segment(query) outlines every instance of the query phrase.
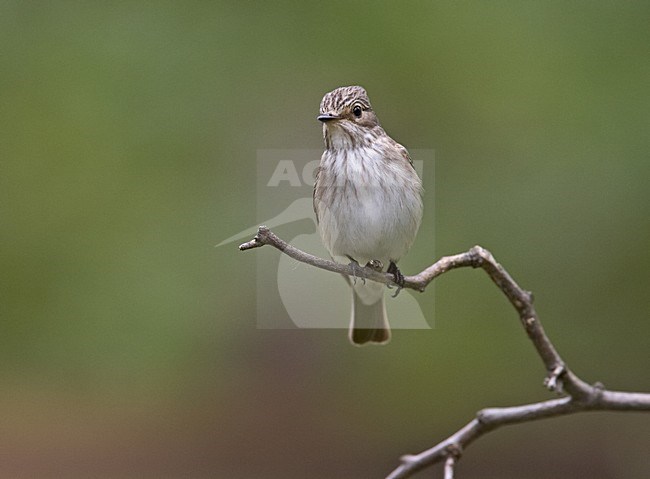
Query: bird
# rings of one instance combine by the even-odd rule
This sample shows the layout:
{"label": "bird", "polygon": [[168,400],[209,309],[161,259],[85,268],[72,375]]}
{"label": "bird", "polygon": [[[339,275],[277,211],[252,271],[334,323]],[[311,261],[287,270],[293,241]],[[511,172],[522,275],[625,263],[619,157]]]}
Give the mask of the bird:
{"label": "bird", "polygon": [[[407,149],[389,136],[381,126],[369,100],[366,90],[360,86],[347,86],[334,89],[323,96],[317,118],[322,124],[325,149],[316,172],[313,194],[313,204],[319,233],[324,246],[335,261],[351,265],[354,270],[364,265],[393,274],[398,293],[405,280],[397,265],[413,244],[422,220],[423,210],[423,188]],[[352,308],[349,337],[354,345],[387,343],[391,336],[384,298],[384,284],[365,279],[357,280],[356,275],[350,282],[352,289]]]}

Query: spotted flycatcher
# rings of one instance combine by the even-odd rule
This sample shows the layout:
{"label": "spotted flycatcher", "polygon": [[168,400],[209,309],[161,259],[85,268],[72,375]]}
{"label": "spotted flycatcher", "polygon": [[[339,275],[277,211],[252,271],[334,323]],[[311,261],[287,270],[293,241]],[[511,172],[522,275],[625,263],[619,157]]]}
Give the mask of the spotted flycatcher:
{"label": "spotted flycatcher", "polygon": [[[406,149],[387,135],[380,125],[365,91],[360,85],[338,88],[326,94],[321,102],[319,119],[322,123],[325,147],[317,172],[314,190],[314,207],[322,240],[327,250],[336,261],[354,266],[365,265],[393,274],[398,288],[403,285],[403,277],[396,265],[397,261],[408,251],[416,236],[422,217],[422,185]],[[352,314],[349,339],[356,345],[367,343],[387,343],[390,338],[390,328],[386,315],[383,283],[354,279],[352,283]]]}

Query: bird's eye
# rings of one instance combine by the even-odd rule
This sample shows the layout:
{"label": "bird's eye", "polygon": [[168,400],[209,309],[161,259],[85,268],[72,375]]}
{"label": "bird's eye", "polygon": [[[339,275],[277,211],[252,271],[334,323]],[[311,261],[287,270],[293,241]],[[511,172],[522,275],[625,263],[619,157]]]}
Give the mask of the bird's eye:
{"label": "bird's eye", "polygon": [[353,108],[353,114],[357,117],[361,117],[362,113],[362,109],[360,105],[355,105]]}

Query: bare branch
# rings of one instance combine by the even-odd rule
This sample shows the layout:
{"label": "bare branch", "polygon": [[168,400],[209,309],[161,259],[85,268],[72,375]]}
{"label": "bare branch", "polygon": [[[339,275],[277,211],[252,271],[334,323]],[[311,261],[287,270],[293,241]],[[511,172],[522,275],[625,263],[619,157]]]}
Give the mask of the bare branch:
{"label": "bare branch", "polygon": [[[393,278],[392,274],[379,272],[371,268],[365,267],[356,267],[354,270],[351,266],[334,262],[329,260],[322,259],[293,247],[277,236],[265,226],[259,226],[257,235],[250,241],[242,244],[238,247],[242,251],[260,247],[266,245],[270,245],[296,260],[325,270],[343,274],[352,277],[362,277],[386,284],[392,284]],[[403,286],[413,288],[411,284]]]}
{"label": "bare branch", "polygon": [[445,464],[444,473],[444,479],[453,479],[454,477],[454,469],[456,461],[456,457],[453,455],[449,455],[446,460]]}
{"label": "bare branch", "polygon": [[[523,290],[487,250],[479,246],[475,246],[466,252],[450,256],[443,257],[421,272],[412,276],[405,276],[404,287],[423,292],[434,279],[451,270],[463,267],[482,268],[514,307],[527,334],[547,370],[544,384],[549,390],[565,395],[561,398],[519,406],[500,408],[489,408],[479,411],[474,419],[455,433],[435,446],[416,455],[402,456],[402,464],[389,475],[386,479],[403,479],[422,469],[439,462],[445,461],[444,472],[445,479],[453,479],[455,466],[463,451],[469,444],[486,433],[502,426],[591,410],[650,411],[650,393],[607,391],[602,384],[589,385],[574,374],[567,366],[545,333],[533,304],[533,294]],[[393,276],[367,267],[356,268],[316,257],[295,248],[278,237],[264,226],[260,226],[254,239],[239,246],[242,251],[267,245],[271,245],[296,260],[319,268],[349,276],[362,277],[389,285],[393,283]]]}

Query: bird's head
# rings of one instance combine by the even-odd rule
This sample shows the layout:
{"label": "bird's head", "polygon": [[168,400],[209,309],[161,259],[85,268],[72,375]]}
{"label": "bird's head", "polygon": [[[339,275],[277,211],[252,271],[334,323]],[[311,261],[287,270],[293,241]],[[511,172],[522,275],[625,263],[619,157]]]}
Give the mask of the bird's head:
{"label": "bird's head", "polygon": [[371,132],[374,128],[379,127],[379,122],[371,106],[366,90],[358,85],[338,88],[326,94],[321,101],[320,113],[316,118],[323,123],[323,131],[326,143],[328,146],[349,146],[353,146],[360,141],[364,141],[366,134]]}

